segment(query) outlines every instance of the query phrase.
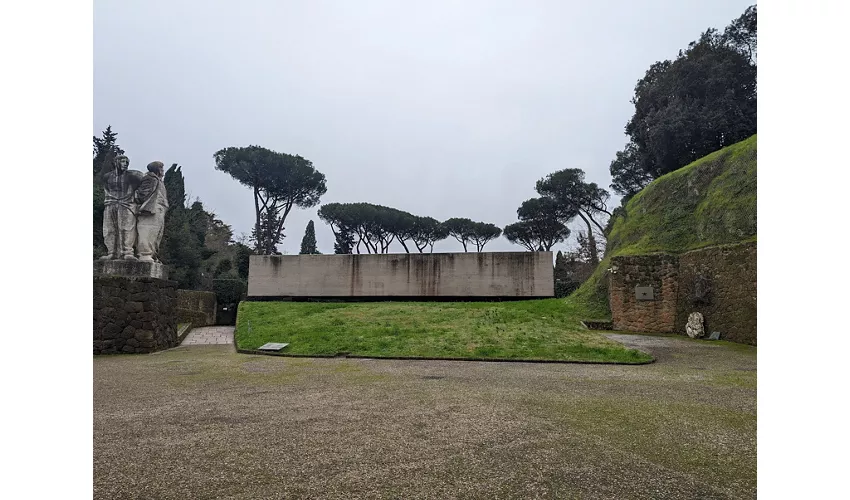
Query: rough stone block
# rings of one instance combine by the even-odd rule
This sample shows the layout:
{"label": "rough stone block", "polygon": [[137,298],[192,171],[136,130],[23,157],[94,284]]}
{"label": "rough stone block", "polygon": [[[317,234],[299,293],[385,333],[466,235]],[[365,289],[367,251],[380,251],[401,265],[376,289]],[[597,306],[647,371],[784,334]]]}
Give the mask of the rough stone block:
{"label": "rough stone block", "polygon": [[697,312],[694,312],[689,315],[686,327],[686,331],[687,335],[691,338],[702,338],[705,333],[703,322],[703,317],[701,313]]}
{"label": "rough stone block", "polygon": [[124,305],[124,310],[129,313],[143,312],[144,308],[144,304],[140,302],[126,302]]}
{"label": "rough stone block", "polygon": [[139,341],[153,341],[154,337],[154,332],[150,330],[137,330],[135,334],[134,338]]}
{"label": "rough stone block", "polygon": [[113,339],[122,331],[121,327],[117,324],[111,323],[101,330],[103,339]]}

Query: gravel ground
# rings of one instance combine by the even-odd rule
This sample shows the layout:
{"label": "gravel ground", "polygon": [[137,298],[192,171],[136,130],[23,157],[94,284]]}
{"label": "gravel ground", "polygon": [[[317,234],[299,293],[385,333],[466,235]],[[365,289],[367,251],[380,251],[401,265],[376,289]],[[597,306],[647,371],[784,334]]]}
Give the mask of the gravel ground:
{"label": "gravel ground", "polygon": [[290,358],[236,354],[232,346],[187,346],[149,355],[100,356],[94,358],[94,499],[453,498],[700,498],[756,498],[756,348],[716,342],[699,342],[679,338],[613,334],[608,337],[654,354],[658,362],[643,366]]}

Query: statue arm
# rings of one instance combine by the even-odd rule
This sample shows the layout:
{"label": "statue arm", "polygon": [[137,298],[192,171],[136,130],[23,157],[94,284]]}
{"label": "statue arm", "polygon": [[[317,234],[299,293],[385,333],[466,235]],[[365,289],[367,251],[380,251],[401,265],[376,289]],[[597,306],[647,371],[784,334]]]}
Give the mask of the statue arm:
{"label": "statue arm", "polygon": [[99,173],[99,181],[106,182],[107,178],[110,173],[114,172],[115,168],[111,160],[112,159],[107,158],[107,160],[103,161],[101,169]]}
{"label": "statue arm", "polygon": [[127,170],[124,174],[125,181],[128,185],[132,186],[134,190],[138,190],[142,181],[146,178],[145,174],[139,171],[135,170]]}
{"label": "statue arm", "polygon": [[150,197],[153,192],[156,188],[156,179],[148,176],[143,178],[140,183],[136,191],[135,195],[137,203],[142,203]]}

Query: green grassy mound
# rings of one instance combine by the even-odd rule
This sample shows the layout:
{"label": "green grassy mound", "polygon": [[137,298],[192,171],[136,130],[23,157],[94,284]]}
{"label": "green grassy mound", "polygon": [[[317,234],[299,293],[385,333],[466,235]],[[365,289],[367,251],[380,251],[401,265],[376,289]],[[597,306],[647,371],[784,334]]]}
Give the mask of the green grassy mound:
{"label": "green grassy mound", "polygon": [[757,135],[708,155],[680,169],[658,178],[633,197],[613,222],[608,238],[606,257],[587,281],[567,299],[568,304],[591,313],[588,317],[597,318],[610,317],[607,295],[607,280],[606,271],[610,266],[610,258],[614,256],[644,254],[657,252],[680,253],[708,246],[756,241]]}
{"label": "green grassy mound", "polygon": [[387,302],[355,303],[244,302],[239,305],[236,338],[239,349],[255,349],[268,342],[289,342],[284,353],[306,355],[335,355],[341,353],[370,357],[413,357],[481,359],[546,360],[596,362],[644,363],[652,360],[651,356],[636,350],[628,349],[598,333],[585,330],[577,320],[587,312],[558,299],[507,302]]}

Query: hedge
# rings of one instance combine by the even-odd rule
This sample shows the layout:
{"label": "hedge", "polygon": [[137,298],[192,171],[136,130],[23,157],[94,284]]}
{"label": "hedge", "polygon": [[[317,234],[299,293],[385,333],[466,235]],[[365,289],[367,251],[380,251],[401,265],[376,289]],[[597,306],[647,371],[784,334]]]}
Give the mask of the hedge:
{"label": "hedge", "polygon": [[241,301],[247,290],[247,285],[244,281],[236,279],[212,279],[213,290],[220,306],[225,306],[229,304],[235,304]]}

